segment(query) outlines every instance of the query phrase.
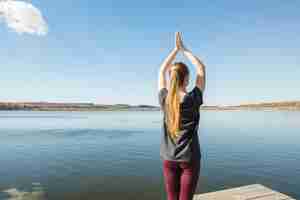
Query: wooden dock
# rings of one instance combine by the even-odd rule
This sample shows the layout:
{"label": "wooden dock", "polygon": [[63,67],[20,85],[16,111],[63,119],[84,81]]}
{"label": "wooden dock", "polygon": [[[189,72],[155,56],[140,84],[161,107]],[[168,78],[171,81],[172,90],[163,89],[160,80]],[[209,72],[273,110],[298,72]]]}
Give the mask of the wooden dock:
{"label": "wooden dock", "polygon": [[194,196],[193,200],[296,200],[282,193],[273,190],[267,187],[260,184],[253,184],[251,185],[247,185],[245,186],[228,189],[212,192],[201,194],[194,195]]}

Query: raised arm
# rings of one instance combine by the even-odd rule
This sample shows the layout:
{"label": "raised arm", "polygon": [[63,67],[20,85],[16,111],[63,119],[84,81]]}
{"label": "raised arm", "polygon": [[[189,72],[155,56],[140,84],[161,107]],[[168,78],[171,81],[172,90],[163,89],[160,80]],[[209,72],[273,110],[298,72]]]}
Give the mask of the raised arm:
{"label": "raised arm", "polygon": [[205,66],[201,60],[199,58],[192,54],[192,52],[186,49],[184,49],[183,53],[191,62],[196,68],[196,74],[197,72],[196,81],[196,86],[200,88],[203,93],[205,89],[206,76],[205,67]]}
{"label": "raised arm", "polygon": [[179,50],[178,45],[177,47],[178,42],[177,41],[178,37],[178,33],[176,33],[176,41],[175,41],[176,43],[175,47],[169,54],[166,58],[161,65],[159,72],[159,78],[158,89],[166,88],[167,87],[166,78],[166,73],[171,66],[172,62],[175,58]]}
{"label": "raised arm", "polygon": [[202,92],[204,92],[206,79],[205,65],[203,63],[199,58],[192,54],[192,52],[186,48],[183,44],[182,39],[180,33],[179,36],[179,40],[178,40],[180,48],[183,52],[183,53],[190,61],[196,68],[196,74],[197,72],[196,81],[196,86],[200,88]]}

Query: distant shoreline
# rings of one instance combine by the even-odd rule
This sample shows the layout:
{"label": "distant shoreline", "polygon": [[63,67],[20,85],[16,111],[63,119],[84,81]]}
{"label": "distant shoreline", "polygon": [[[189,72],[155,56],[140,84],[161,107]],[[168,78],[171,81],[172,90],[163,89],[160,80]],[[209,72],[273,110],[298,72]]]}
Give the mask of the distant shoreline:
{"label": "distant shoreline", "polygon": [[145,111],[160,110],[160,108],[156,106],[146,105],[137,105],[119,104],[107,105],[103,104],[85,103],[64,103],[42,102],[24,102],[20,103],[10,102],[0,102],[0,111],[18,111],[16,110],[25,111],[120,111],[124,110],[133,111]]}
{"label": "distant shoreline", "polygon": [[207,106],[202,107],[202,109],[207,110],[218,110],[222,111],[231,110],[272,110],[281,110],[296,111],[300,111],[300,101],[284,101],[280,102],[273,102],[263,103],[243,104],[235,106]]}
{"label": "distant shoreline", "polygon": [[[159,111],[161,107],[150,105],[139,105],[119,104],[107,105],[103,104],[85,103],[65,103],[43,102],[0,102],[0,111],[18,111],[16,110],[23,111]],[[201,110],[229,111],[232,110],[279,110],[300,111],[300,101],[287,101],[285,102],[273,102],[267,103],[247,104],[243,104],[235,106],[201,106]]]}

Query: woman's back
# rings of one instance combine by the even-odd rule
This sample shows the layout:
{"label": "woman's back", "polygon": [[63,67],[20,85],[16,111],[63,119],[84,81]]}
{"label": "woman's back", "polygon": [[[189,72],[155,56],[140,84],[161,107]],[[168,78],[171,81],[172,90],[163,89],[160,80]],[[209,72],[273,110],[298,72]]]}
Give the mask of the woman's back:
{"label": "woman's back", "polygon": [[163,119],[162,129],[163,133],[162,136],[160,154],[162,159],[166,160],[181,161],[190,161],[193,156],[201,156],[197,132],[198,132],[199,118],[199,107],[203,103],[202,92],[196,85],[193,89],[184,96],[180,105],[180,129],[177,139],[173,140],[168,132],[166,121],[167,116],[165,103],[168,92],[167,88],[162,88],[159,92],[159,101],[161,108],[163,112]]}

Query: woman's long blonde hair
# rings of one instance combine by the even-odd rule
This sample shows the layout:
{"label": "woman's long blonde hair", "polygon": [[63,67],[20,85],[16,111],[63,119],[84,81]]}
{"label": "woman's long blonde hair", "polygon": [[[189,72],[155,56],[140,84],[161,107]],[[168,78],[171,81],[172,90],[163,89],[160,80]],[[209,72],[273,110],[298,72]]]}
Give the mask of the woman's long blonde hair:
{"label": "woman's long blonde hair", "polygon": [[180,101],[179,88],[183,87],[186,76],[190,73],[189,72],[188,68],[184,63],[180,62],[175,62],[170,71],[170,81],[169,90],[168,94],[166,98],[166,122],[168,131],[172,139],[176,139],[177,136],[178,138],[178,132],[180,129]]}

